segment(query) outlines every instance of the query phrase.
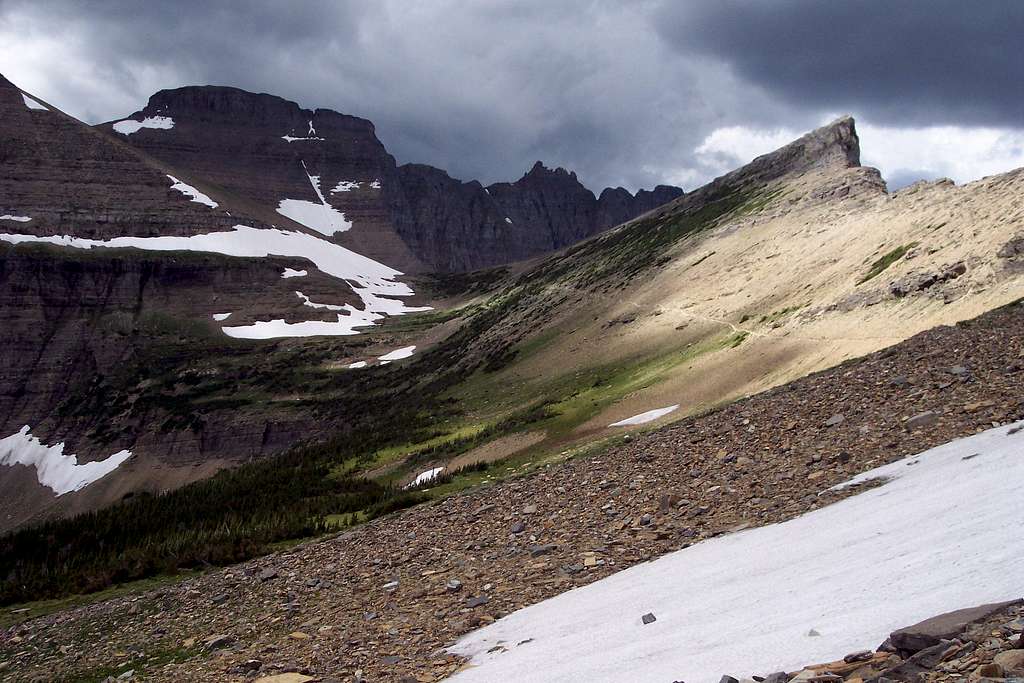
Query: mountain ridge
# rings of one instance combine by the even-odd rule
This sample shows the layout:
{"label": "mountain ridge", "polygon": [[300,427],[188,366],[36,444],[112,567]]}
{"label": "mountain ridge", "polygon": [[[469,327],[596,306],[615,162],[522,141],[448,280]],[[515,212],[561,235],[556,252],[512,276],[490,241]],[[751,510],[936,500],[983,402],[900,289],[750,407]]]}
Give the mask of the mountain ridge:
{"label": "mountain ridge", "polygon": [[[338,243],[407,272],[459,272],[500,265],[538,256],[597,233],[683,194],[681,189],[664,186],[607,201],[583,186],[573,172],[537,163],[517,181],[483,186],[478,182],[457,180],[441,169],[418,163],[397,164],[377,138],[372,121],[322,108],[306,109],[281,97],[222,86],[188,86],[160,91],[149,98],[146,106],[121,121],[167,118],[177,122],[166,129],[140,129],[125,136],[125,141],[170,164],[182,166],[240,196],[260,202],[269,216],[277,200],[323,201],[341,213],[353,227],[334,234]],[[307,175],[323,178],[323,199],[312,193]],[[116,133],[116,120],[97,126]]]}

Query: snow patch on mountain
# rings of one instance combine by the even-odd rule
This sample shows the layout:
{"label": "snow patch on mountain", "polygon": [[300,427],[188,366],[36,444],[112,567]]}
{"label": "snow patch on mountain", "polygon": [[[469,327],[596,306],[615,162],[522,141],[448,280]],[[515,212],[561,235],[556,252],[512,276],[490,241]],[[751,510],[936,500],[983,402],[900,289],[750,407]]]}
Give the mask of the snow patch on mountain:
{"label": "snow patch on mountain", "polygon": [[[456,683],[508,680],[528,682],[644,680],[712,683],[725,673],[739,677],[798,669],[810,662],[831,661],[883,639],[893,630],[949,610],[1021,597],[1020,567],[1024,566],[1024,545],[1020,541],[1020,487],[1024,471],[1024,421],[1011,428],[1000,426],[864,473],[854,480],[889,479],[885,484],[791,520],[714,538],[631,568],[514,613],[461,639],[450,650],[471,659],[471,666],[451,678]],[[645,625],[640,617],[651,611],[657,620]]]}
{"label": "snow patch on mountain", "polygon": [[223,327],[224,333],[233,338],[256,340],[262,340],[280,338],[297,338],[317,336],[346,336],[359,334],[360,328],[372,325],[384,316],[363,311],[359,311],[347,316],[339,313],[336,321],[306,321],[291,323],[281,319],[261,321],[245,326]]}
{"label": "snow patch on mountain", "polygon": [[151,117],[147,117],[141,121],[137,121],[130,119],[119,121],[113,124],[113,129],[117,132],[127,136],[135,133],[144,128],[155,129],[170,129],[174,127],[174,122],[172,118],[161,116],[155,116]]}
{"label": "snow patch on mountain", "polygon": [[442,466],[421,472],[412,482],[404,488],[412,488],[435,479],[445,468]]}
{"label": "snow patch on mountain", "polygon": [[295,291],[295,294],[302,300],[304,305],[316,309],[323,309],[335,311],[339,311],[348,310],[345,306],[313,302],[311,299],[300,291]]}
{"label": "snow patch on mountain", "polygon": [[339,315],[337,322],[310,321],[306,323],[287,323],[282,320],[260,322],[247,326],[223,327],[223,331],[231,337],[258,339],[294,336],[339,335],[358,334],[358,328],[371,325],[386,316],[431,310],[430,307],[410,307],[396,297],[407,297],[415,294],[409,286],[395,279],[401,272],[318,237],[304,233],[277,229],[259,229],[237,224],[232,231],[216,232],[189,236],[119,237],[104,241],[60,235],[40,236],[24,234],[0,234],[0,239],[14,244],[35,242],[82,249],[131,247],[153,251],[188,251],[209,252],[242,257],[266,257],[271,255],[306,258],[324,273],[347,282],[363,303],[362,311],[347,303],[343,308],[347,315]]}
{"label": "snow patch on mountain", "polygon": [[361,182],[342,180],[335,187],[330,190],[332,194],[344,192],[348,192],[361,187]]}
{"label": "snow patch on mountain", "polygon": [[211,208],[216,208],[220,205],[208,196],[195,188],[183,182],[171,175],[166,175],[172,182],[172,189],[177,190],[191,199],[191,201],[205,205]]}
{"label": "snow patch on mountain", "polygon": [[27,95],[22,93],[23,100],[25,104],[29,109],[36,110],[49,111],[48,107],[40,103]]}
{"label": "snow patch on mountain", "polygon": [[77,491],[107,475],[132,456],[131,451],[123,450],[109,456],[104,460],[78,464],[77,457],[72,454],[64,455],[64,442],[49,447],[31,434],[30,427],[26,425],[18,432],[0,440],[0,465],[10,466],[19,465],[35,467],[38,483],[52,489],[58,497],[70,492]]}
{"label": "snow patch on mountain", "polygon": [[286,267],[285,267],[281,277],[284,279],[299,277],[304,277],[308,274],[306,270],[298,270]]}
{"label": "snow patch on mountain", "polygon": [[302,162],[303,169],[320,202],[318,203],[305,200],[299,200],[287,198],[280,201],[277,212],[307,227],[317,231],[327,236],[331,236],[338,232],[348,231],[353,224],[345,218],[344,214],[333,207],[327,202],[320,189],[320,176],[310,174],[304,162]]}
{"label": "snow patch on mountain", "polygon": [[232,315],[231,311],[226,313],[222,313],[212,314],[213,320],[220,322],[228,319]]}
{"label": "snow patch on mountain", "polygon": [[648,423],[673,412],[679,408],[679,403],[665,408],[650,410],[610,424],[609,427],[615,427],[630,426]]}
{"label": "snow patch on mountain", "polygon": [[412,356],[417,346],[413,345],[411,346],[403,347],[379,357],[379,360],[388,362],[407,358]]}
{"label": "snow patch on mountain", "polygon": [[31,217],[7,214],[0,216],[0,220],[6,220],[18,222],[28,222],[32,220]]}

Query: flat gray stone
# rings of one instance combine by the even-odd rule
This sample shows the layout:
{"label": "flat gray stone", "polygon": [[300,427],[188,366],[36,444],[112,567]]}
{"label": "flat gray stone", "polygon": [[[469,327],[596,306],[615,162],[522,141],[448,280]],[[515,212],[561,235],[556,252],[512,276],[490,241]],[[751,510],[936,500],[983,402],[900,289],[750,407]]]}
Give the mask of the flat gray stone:
{"label": "flat gray stone", "polygon": [[958,610],[939,615],[893,632],[889,639],[892,646],[899,650],[914,653],[936,645],[941,641],[951,639],[963,633],[967,626],[985,619],[1011,606],[1022,604],[1022,600],[986,604],[975,607]]}

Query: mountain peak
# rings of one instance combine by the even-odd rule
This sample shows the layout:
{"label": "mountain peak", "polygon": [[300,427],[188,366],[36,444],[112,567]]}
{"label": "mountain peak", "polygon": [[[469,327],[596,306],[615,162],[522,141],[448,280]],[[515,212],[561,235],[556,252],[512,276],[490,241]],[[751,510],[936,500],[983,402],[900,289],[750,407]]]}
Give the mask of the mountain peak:
{"label": "mountain peak", "polygon": [[853,117],[846,115],[807,133],[781,148],[756,158],[746,165],[714,180],[694,193],[699,196],[717,192],[724,187],[736,187],[748,184],[759,184],[789,175],[798,175],[814,169],[824,168],[838,170],[860,167],[860,154],[859,141]]}
{"label": "mountain peak", "polygon": [[524,176],[524,180],[526,178],[559,177],[570,178],[578,181],[576,173],[563,167],[548,168],[542,161],[538,160]]}
{"label": "mountain peak", "polygon": [[828,124],[813,131],[804,136],[817,144],[821,145],[821,156],[824,161],[840,160],[848,167],[860,166],[860,157],[859,138],[856,131],[855,120],[851,115],[844,115]]}

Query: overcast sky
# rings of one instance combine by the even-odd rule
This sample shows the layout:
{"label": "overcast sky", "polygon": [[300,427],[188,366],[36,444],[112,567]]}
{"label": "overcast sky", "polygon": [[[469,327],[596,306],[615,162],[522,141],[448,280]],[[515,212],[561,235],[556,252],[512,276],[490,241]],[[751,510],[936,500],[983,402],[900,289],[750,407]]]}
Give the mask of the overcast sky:
{"label": "overcast sky", "polygon": [[91,123],[136,112],[156,90],[192,84],[220,84],[281,95],[306,107],[326,107],[372,119],[383,142],[399,162],[423,162],[444,168],[456,177],[488,182],[517,179],[536,160],[572,168],[591,189],[621,185],[631,189],[667,182],[691,188],[844,112],[857,117],[864,163],[879,166],[892,186],[918,178],[949,176],[961,182],[1024,165],[1024,1],[900,0],[710,0],[706,2],[570,0],[505,1],[399,0],[250,1],[0,0],[0,72],[19,86]]}

